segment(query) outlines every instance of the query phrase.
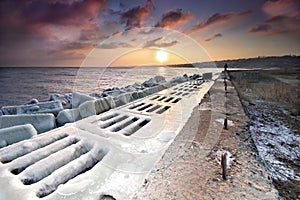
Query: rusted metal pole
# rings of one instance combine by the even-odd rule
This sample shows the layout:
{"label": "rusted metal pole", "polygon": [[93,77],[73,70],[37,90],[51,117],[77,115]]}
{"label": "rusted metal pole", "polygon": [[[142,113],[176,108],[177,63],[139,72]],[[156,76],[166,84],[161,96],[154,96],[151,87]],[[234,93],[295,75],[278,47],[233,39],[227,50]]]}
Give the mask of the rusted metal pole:
{"label": "rusted metal pole", "polygon": [[227,130],[228,130],[228,122],[227,115],[224,120],[224,129]]}
{"label": "rusted metal pole", "polygon": [[222,176],[223,180],[226,180],[227,178],[227,154],[228,153],[224,152],[221,154],[221,160],[222,172]]}

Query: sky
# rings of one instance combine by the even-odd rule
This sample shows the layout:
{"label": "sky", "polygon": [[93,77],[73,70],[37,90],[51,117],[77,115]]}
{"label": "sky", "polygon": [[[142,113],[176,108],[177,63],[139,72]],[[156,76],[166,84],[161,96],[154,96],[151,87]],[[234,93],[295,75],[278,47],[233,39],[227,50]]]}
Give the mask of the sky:
{"label": "sky", "polygon": [[185,63],[267,56],[300,55],[300,0],[294,0],[193,0],[64,0],[0,0],[0,66],[118,66],[136,66],[141,65]]}

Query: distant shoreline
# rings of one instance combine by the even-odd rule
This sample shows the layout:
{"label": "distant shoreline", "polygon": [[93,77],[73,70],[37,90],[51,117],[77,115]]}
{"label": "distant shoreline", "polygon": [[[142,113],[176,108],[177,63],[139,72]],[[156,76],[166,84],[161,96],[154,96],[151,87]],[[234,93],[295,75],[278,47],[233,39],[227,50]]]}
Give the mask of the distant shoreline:
{"label": "distant shoreline", "polygon": [[[105,68],[109,67],[114,68],[124,68],[147,67],[172,67],[189,68],[198,67],[213,68],[217,66],[218,68],[223,67],[226,62],[228,64],[230,68],[246,68],[241,66],[242,65],[253,65],[257,66],[258,64],[262,68],[277,67],[282,68],[287,67],[281,64],[288,65],[288,67],[300,67],[300,55],[285,55],[283,56],[265,56],[267,57],[262,56],[249,58],[229,59],[227,60],[199,62],[193,63],[177,64],[167,65],[169,64],[164,65],[160,65],[138,66],[89,66],[85,68]],[[81,66],[0,66],[0,70],[2,68],[81,68]],[[212,65],[212,64],[217,64],[213,66]]]}

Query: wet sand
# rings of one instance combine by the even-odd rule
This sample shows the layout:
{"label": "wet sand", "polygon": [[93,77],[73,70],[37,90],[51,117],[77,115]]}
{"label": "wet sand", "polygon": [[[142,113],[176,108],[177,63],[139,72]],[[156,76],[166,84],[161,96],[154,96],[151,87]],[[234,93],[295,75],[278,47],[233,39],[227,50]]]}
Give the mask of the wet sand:
{"label": "wet sand", "polygon": [[[255,148],[249,130],[248,123],[248,119],[245,114],[236,92],[230,81],[227,80],[227,98],[225,95],[224,83],[222,79],[219,79],[210,90],[210,96],[203,100],[198,107],[195,108],[193,113],[185,127],[170,146],[160,161],[156,165],[145,180],[143,185],[133,199],[187,199],[191,200],[210,199],[276,199],[277,192],[271,183],[270,177],[267,174]],[[227,171],[228,175],[226,182],[222,179],[221,168],[217,154],[217,150],[228,150],[235,158],[235,160]],[[228,128],[228,130],[224,130],[220,119],[223,119],[227,113],[229,122],[234,122]]]}

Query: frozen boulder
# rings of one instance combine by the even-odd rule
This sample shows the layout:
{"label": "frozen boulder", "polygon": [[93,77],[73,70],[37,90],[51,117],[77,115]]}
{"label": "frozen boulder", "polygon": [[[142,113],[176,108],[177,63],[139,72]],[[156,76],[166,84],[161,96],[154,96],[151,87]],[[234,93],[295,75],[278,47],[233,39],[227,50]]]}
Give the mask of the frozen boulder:
{"label": "frozen boulder", "polygon": [[37,132],[34,127],[30,124],[26,124],[24,125],[19,125],[7,128],[0,129],[0,148],[13,144],[26,139],[29,139],[34,136],[37,135]]}
{"label": "frozen boulder", "polygon": [[36,99],[34,98],[30,100],[25,103],[24,105],[32,104],[36,104],[40,102]]}
{"label": "frozen boulder", "polygon": [[166,82],[165,78],[162,76],[155,76],[154,79],[157,84],[162,84]]}
{"label": "frozen boulder", "polygon": [[90,94],[90,96],[95,97],[97,99],[104,97],[103,96],[97,93],[94,93]]}
{"label": "frozen boulder", "polygon": [[108,89],[107,89],[102,92],[102,96],[109,96],[116,97],[121,94],[125,92],[125,91],[120,90],[119,88],[115,87],[116,88]]}
{"label": "frozen boulder", "polygon": [[6,106],[2,107],[2,110],[4,110],[6,115],[25,114],[45,113],[52,113],[56,115],[59,111],[63,110],[63,107],[60,101],[53,101],[49,102],[41,102],[36,104],[32,104],[16,106]]}
{"label": "frozen boulder", "polygon": [[133,87],[137,90],[141,90],[145,88],[143,86],[142,84],[135,82],[137,83],[135,83],[131,86]]}
{"label": "frozen boulder", "polygon": [[1,109],[2,113],[5,115],[16,115],[17,113],[17,107],[15,106],[3,106]]}
{"label": "frozen boulder", "polygon": [[166,82],[165,78],[161,76],[156,76],[153,78],[151,78],[143,83],[142,85],[146,87],[151,87],[155,86],[159,84],[162,84]]}
{"label": "frozen boulder", "polygon": [[42,133],[50,130],[54,128],[56,128],[55,118],[53,114],[48,113],[46,114],[33,114],[9,115],[5,115],[1,116],[0,121],[0,128],[5,128],[14,126],[19,125],[30,124],[34,126],[38,133]]}
{"label": "frozen boulder", "polygon": [[75,108],[80,107],[78,106],[85,102],[88,101],[95,100],[95,98],[88,95],[77,92],[73,92],[72,95],[72,107]]}
{"label": "frozen boulder", "polygon": [[88,116],[96,115],[95,101],[97,100],[90,100],[92,101],[87,101],[81,104],[78,109],[79,109],[80,116],[83,118],[90,117]]}
{"label": "frozen boulder", "polygon": [[118,96],[117,98],[118,98],[121,103],[122,101],[122,105],[126,104],[132,101],[133,100],[132,93],[130,92],[126,93],[124,93]]}
{"label": "frozen boulder", "polygon": [[56,118],[58,125],[58,126],[62,126],[66,124],[67,123],[71,123],[77,121],[81,119],[80,113],[78,108],[73,108],[75,109],[67,109],[60,111]]}
{"label": "frozen boulder", "polygon": [[72,94],[66,94],[62,95],[64,94],[52,93],[54,94],[50,94],[49,101],[59,101],[61,102],[64,109],[68,109],[72,107],[71,103],[72,101]]}
{"label": "frozen boulder", "polygon": [[107,96],[109,97],[106,97],[99,99],[96,100],[95,103],[96,114],[99,114],[103,112],[108,111],[108,110],[116,107],[115,103],[112,97],[111,96]]}
{"label": "frozen boulder", "polygon": [[190,75],[189,79],[194,80],[199,79],[197,78],[201,78],[202,77],[198,74],[195,74],[191,76]]}

